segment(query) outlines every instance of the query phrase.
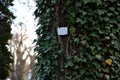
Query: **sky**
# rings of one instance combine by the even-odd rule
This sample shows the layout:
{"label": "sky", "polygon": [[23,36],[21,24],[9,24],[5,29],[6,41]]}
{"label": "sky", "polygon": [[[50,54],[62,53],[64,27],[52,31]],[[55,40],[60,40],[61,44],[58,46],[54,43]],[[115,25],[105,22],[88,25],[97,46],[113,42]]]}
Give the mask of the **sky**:
{"label": "sky", "polygon": [[28,40],[26,41],[26,45],[32,44],[32,42],[36,37],[35,31],[37,27],[36,28],[36,23],[35,19],[34,14],[33,14],[36,8],[35,6],[35,2],[32,0],[14,0],[13,4],[15,5],[12,7],[10,7],[10,9],[16,17],[17,18],[13,21],[12,28],[12,33],[14,34],[16,32],[20,32],[21,28],[19,25],[20,21],[21,22],[24,24],[23,27],[27,26],[26,27],[26,32],[28,35]]}
{"label": "sky", "polygon": [[[34,14],[35,9],[36,9],[34,0],[14,0],[13,4],[15,5],[8,8],[10,9],[10,10],[14,15],[15,16],[17,17],[13,20],[13,23],[11,27],[12,27],[12,32],[11,32],[13,35],[18,32],[19,34],[21,29],[19,25],[20,21],[21,22],[24,24],[23,27],[26,26],[26,34],[28,35],[28,39],[26,40],[24,44],[29,47],[32,43],[33,44],[33,40],[37,38],[36,35],[35,31],[37,27],[36,24],[37,26],[37,20],[36,22],[33,12]],[[30,62],[29,57],[26,62],[29,64]],[[11,80],[9,78],[5,80]],[[31,45],[33,46],[35,45]],[[16,60],[16,57],[15,58]]]}
{"label": "sky", "polygon": [[[15,5],[10,7],[9,8],[14,15],[15,16],[17,17],[14,19],[11,28],[12,26],[12,31],[10,32],[14,35],[16,33],[20,33],[21,29],[20,25],[19,24],[19,23],[23,23],[22,27],[26,28],[26,32],[27,36],[28,37],[26,41],[23,42],[23,44],[27,47],[31,47],[31,45],[34,46],[33,41],[33,40],[37,38],[36,35],[35,31],[37,27],[37,21],[35,20],[34,13],[35,9],[36,9],[34,0],[14,0],[13,4]],[[26,62],[29,64],[30,64],[30,61],[29,56]],[[23,59],[26,57],[27,53],[25,53],[25,56],[24,54]],[[34,54],[33,50],[35,49],[33,47],[32,53]],[[17,59],[16,55],[15,57],[15,61]],[[16,61],[15,62],[16,64]]]}
{"label": "sky", "polygon": [[[34,12],[36,8],[35,6],[35,2],[32,0],[14,0],[13,4],[15,5],[11,7],[9,7],[9,8],[16,17],[13,21],[13,23],[11,27],[12,27],[12,31],[10,32],[14,35],[16,33],[20,33],[21,29],[21,25],[20,27],[19,23],[23,23],[22,27],[25,28],[26,28],[27,39],[23,42],[23,46],[24,45],[27,47],[31,47],[35,45],[36,44],[33,44],[34,39],[38,38],[35,36],[37,36],[35,32],[35,31],[37,27],[37,21],[36,21],[34,16]],[[31,56],[32,55],[34,55],[34,48],[32,48]],[[23,59],[26,59],[24,58],[28,55],[27,54],[26,52],[23,56]],[[26,62],[29,64],[30,64],[30,62],[29,57]],[[17,58],[18,57],[15,57],[15,61]],[[16,61],[15,62],[16,64]]]}

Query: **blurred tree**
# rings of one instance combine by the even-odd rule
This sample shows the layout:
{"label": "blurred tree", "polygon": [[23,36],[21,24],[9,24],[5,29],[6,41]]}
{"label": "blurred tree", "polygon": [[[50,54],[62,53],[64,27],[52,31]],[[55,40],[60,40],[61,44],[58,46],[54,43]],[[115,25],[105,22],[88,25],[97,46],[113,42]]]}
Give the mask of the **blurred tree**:
{"label": "blurred tree", "polygon": [[33,48],[33,44],[28,43],[30,44],[28,46],[26,43],[28,40],[28,34],[26,33],[27,31],[26,32],[26,27],[24,23],[20,22],[18,23],[19,31],[13,33],[13,36],[11,40],[10,39],[10,44],[9,49],[10,47],[10,52],[11,52],[14,59],[14,62],[12,66],[14,70],[11,75],[11,79],[14,80],[28,80],[28,74],[31,68],[30,64],[31,65],[34,63],[31,63],[31,59],[33,61],[35,55],[31,55],[33,49],[31,48]]}
{"label": "blurred tree", "polygon": [[8,8],[8,7],[13,5],[12,2],[14,0],[0,0],[0,79],[4,80],[7,76],[8,77],[10,69],[11,71],[10,67],[10,63],[12,63],[13,62],[12,57],[6,46],[8,43],[8,41],[11,37],[12,36],[10,32],[11,31],[11,27],[12,19],[15,17],[13,15]]}

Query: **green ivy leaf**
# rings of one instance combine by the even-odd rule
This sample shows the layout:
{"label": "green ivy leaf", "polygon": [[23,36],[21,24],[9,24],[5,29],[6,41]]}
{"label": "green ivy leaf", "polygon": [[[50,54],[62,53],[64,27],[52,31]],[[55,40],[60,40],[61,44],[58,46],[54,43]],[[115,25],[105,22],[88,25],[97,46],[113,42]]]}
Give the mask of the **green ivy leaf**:
{"label": "green ivy leaf", "polygon": [[90,49],[93,50],[95,49],[95,46],[90,46]]}
{"label": "green ivy leaf", "polygon": [[71,59],[71,55],[67,55],[67,59],[70,60]]}
{"label": "green ivy leaf", "polygon": [[93,37],[97,37],[99,36],[95,33],[97,32],[93,32],[89,34],[89,35]]}
{"label": "green ivy leaf", "polygon": [[101,55],[95,55],[95,57],[99,60],[102,58]]}
{"label": "green ivy leaf", "polygon": [[80,1],[79,3],[78,1],[76,4],[77,7],[80,7],[81,5]]}
{"label": "green ivy leaf", "polygon": [[66,63],[65,68],[71,67],[75,64],[70,60]]}
{"label": "green ivy leaf", "polygon": [[104,10],[97,10],[98,14],[101,15],[105,14],[106,11]]}
{"label": "green ivy leaf", "polygon": [[91,0],[83,0],[84,4],[91,2]]}
{"label": "green ivy leaf", "polygon": [[56,4],[57,0],[51,0],[51,3]]}
{"label": "green ivy leaf", "polygon": [[73,33],[74,33],[76,29],[74,27],[70,27],[70,32]]}
{"label": "green ivy leaf", "polygon": [[74,41],[74,43],[75,41],[78,45],[80,41],[79,38],[75,38]]}

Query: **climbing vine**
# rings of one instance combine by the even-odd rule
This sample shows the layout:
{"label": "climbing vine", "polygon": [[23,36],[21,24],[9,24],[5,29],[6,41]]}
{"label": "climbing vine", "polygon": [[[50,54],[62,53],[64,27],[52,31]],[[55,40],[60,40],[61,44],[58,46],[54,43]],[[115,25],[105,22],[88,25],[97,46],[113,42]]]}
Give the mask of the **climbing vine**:
{"label": "climbing vine", "polygon": [[[120,15],[120,1],[118,0],[65,0],[36,0],[36,4],[37,8],[34,14],[35,14],[36,18],[38,18],[38,24],[39,28],[36,31],[38,37],[36,40],[36,46],[35,50],[38,54],[36,57],[37,62],[35,67],[34,68],[34,73],[35,79],[42,80],[105,80],[118,80],[120,77],[120,65],[119,67],[120,59],[119,61],[120,55],[119,56],[120,46]],[[59,26],[67,26],[69,30],[69,34],[66,36],[58,36],[57,33],[57,27],[61,27]]]}

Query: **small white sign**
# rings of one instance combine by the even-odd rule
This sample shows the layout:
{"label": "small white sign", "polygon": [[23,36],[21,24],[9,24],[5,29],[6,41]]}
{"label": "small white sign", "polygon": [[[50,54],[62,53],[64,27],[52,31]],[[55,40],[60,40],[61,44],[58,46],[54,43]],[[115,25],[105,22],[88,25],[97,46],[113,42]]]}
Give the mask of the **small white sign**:
{"label": "small white sign", "polygon": [[68,27],[58,27],[57,29],[58,35],[67,35],[68,33]]}

